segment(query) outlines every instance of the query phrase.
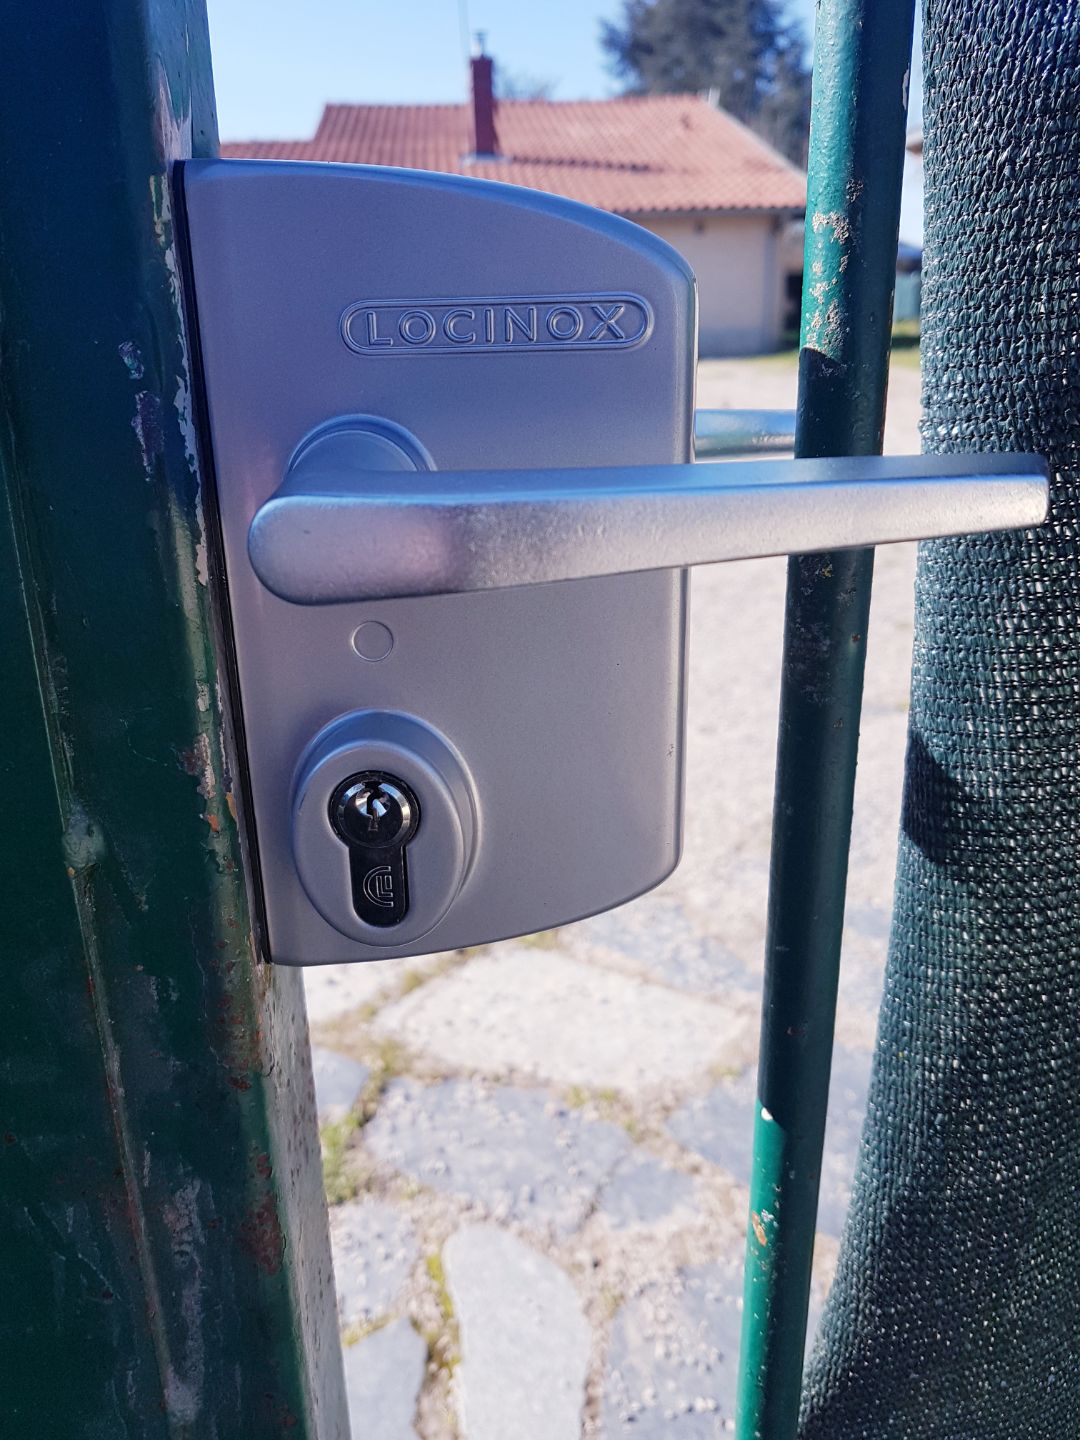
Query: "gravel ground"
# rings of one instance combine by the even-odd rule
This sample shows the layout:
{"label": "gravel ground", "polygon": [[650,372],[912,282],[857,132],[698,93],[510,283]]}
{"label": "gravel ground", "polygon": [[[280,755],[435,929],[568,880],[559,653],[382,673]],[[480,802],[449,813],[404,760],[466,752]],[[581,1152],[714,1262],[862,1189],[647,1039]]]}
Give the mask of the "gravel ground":
{"label": "gravel ground", "polygon": [[[681,868],[657,890],[619,910],[541,936],[423,960],[313,969],[306,975],[354,1437],[378,1440],[575,1440],[579,1437],[696,1440],[732,1426],[772,794],[784,563],[762,560],[698,570],[693,577],[686,839]],[[868,657],[832,1102],[816,1258],[815,1315],[829,1283],[855,1158],[888,930],[908,699],[914,546],[879,551]],[[779,360],[702,362],[697,402],[703,406],[792,407],[795,369]],[[893,373],[886,448],[896,453],[918,450],[918,372],[907,368]]]}

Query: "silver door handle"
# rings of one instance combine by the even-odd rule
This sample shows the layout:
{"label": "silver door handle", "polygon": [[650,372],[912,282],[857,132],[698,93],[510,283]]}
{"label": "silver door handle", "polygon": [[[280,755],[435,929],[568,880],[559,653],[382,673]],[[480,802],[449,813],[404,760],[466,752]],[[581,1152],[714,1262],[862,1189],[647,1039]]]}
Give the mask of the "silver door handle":
{"label": "silver door handle", "polygon": [[1046,518],[1049,474],[1043,459],[1032,455],[874,457],[564,469],[439,471],[421,469],[423,453],[363,427],[324,431],[301,449],[282,486],[257,512],[248,531],[249,558],[263,585],[283,600],[306,605],[459,593],[798,552],[812,552],[1034,525]]}
{"label": "silver door handle", "polygon": [[737,457],[775,453],[790,452],[794,445],[796,416],[794,411],[700,409],[695,412],[694,436],[696,458],[701,459]]}

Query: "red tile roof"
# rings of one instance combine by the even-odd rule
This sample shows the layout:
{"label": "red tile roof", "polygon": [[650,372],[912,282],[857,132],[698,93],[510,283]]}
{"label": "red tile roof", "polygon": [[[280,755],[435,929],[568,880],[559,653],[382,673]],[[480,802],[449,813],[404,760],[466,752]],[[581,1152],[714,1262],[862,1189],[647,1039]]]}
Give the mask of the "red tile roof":
{"label": "red tile roof", "polygon": [[590,101],[505,100],[498,103],[496,120],[501,154],[498,159],[468,160],[472,142],[470,105],[327,105],[313,140],[305,141],[255,141],[224,144],[221,153],[231,156],[389,165],[479,176],[552,192],[621,214],[692,211],[802,210],[805,206],[805,176],[733,118],[692,95],[665,95]]}

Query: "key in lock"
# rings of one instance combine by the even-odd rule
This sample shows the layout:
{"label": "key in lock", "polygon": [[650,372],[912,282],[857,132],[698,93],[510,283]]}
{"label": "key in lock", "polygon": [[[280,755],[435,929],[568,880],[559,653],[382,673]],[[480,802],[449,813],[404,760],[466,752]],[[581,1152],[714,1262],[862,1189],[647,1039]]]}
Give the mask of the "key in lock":
{"label": "key in lock", "polygon": [[335,833],[349,849],[352,898],[355,911],[364,923],[384,928],[398,924],[407,914],[409,903],[406,847],[419,828],[420,810],[415,794],[401,779],[381,772],[363,772],[350,776],[336,787],[330,799],[330,822]]}

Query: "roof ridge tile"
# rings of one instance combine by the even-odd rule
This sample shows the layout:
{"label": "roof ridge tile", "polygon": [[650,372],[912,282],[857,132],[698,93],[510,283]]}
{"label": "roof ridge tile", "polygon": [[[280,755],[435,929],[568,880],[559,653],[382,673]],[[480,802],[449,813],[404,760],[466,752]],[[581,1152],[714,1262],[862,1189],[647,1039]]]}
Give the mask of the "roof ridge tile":
{"label": "roof ridge tile", "polygon": [[805,176],[739,120],[692,93],[577,100],[503,100],[498,105],[500,139],[505,154],[490,162],[468,161],[469,113],[467,104],[367,104],[338,101],[326,103],[311,140],[243,140],[222,145],[223,155],[390,165],[488,177],[564,195],[618,213],[641,215],[666,212],[753,211],[800,212],[805,206]]}

